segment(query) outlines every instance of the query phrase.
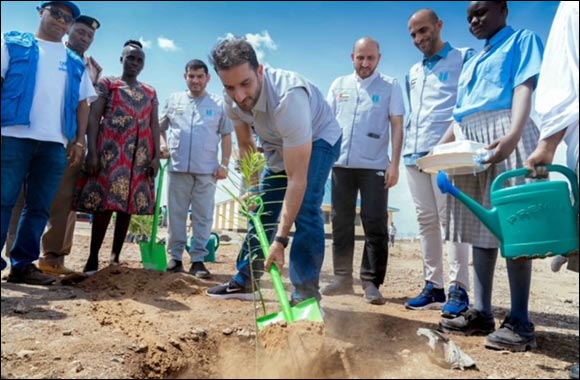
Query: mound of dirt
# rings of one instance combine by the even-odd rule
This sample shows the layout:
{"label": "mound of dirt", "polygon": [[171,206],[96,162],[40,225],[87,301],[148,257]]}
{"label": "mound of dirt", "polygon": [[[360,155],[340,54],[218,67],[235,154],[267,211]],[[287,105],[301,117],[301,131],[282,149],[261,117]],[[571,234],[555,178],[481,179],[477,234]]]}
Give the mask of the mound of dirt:
{"label": "mound of dirt", "polygon": [[[453,337],[454,342],[477,363],[478,371],[445,369],[431,362],[426,338],[416,336],[419,328],[435,329],[441,316],[438,310],[411,311],[404,309],[404,301],[419,293],[423,285],[421,256],[418,242],[402,242],[391,248],[386,282],[380,289],[387,300],[385,306],[370,305],[364,302],[361,284],[355,276],[356,294],[323,298],[325,325],[307,322],[271,325],[259,332],[256,321],[262,312],[261,302],[213,299],[204,294],[207,288],[228,281],[234,270],[241,239],[234,236],[230,244],[221,246],[217,254],[219,262],[206,264],[212,275],[211,280],[200,280],[186,273],[162,273],[143,269],[138,244],[125,244],[121,257],[122,266],[111,266],[103,259],[98,274],[87,278],[81,275],[63,280],[53,287],[32,286],[2,282],[1,313],[1,358],[2,378],[67,378],[71,379],[120,378],[467,378],[566,378],[570,364],[578,360],[578,275],[570,272],[551,273],[548,260],[535,260],[529,313],[536,326],[538,349],[523,354],[485,350],[482,337]],[[498,260],[493,296],[497,326],[510,309],[509,288],[504,260]],[[67,266],[82,272],[88,251],[90,230],[88,224],[78,222],[72,254],[66,260]],[[268,313],[281,311],[268,275],[261,281]],[[327,254],[321,277],[322,286],[332,281],[331,242],[327,241]],[[100,255],[108,257],[113,231],[109,231]],[[363,242],[356,242],[355,274],[358,270]],[[291,288],[286,269],[283,274],[287,289]]]}

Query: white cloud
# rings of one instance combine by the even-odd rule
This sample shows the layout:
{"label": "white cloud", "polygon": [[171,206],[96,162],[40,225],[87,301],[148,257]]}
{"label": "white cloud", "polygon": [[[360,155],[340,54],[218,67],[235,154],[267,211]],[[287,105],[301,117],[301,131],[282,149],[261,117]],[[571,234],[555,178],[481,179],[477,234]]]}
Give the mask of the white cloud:
{"label": "white cloud", "polygon": [[162,37],[158,37],[157,42],[158,40],[158,46],[163,50],[173,52],[180,50],[181,50],[181,48],[177,46],[173,40],[166,38]]}
{"label": "white cloud", "polygon": [[152,47],[152,41],[150,40],[146,40],[142,37],[140,37],[139,40],[143,46],[144,49],[151,49]]}
{"label": "white cloud", "polygon": [[[276,44],[267,31],[263,31],[259,34],[248,33],[244,36],[247,40],[253,47],[256,53],[259,63],[265,63],[265,59],[267,50],[272,51],[278,49]],[[234,34],[228,32],[224,38],[230,38],[234,37]]]}

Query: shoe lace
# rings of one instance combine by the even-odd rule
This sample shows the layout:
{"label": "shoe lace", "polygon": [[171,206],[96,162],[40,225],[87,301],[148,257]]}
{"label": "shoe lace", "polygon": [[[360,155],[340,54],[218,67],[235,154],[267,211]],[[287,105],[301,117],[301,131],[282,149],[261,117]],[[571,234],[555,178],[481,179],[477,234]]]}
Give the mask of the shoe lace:
{"label": "shoe lace", "polygon": [[450,291],[449,296],[448,303],[455,305],[458,305],[464,302],[465,298],[465,293],[458,287],[455,288],[451,290]]}

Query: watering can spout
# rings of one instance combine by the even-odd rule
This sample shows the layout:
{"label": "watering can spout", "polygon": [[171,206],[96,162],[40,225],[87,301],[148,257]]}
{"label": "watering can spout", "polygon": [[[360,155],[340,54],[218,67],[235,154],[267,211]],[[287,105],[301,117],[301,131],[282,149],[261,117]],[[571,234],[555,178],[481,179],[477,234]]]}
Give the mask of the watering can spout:
{"label": "watering can spout", "polygon": [[451,183],[445,171],[440,171],[437,178],[437,183],[442,193],[449,193],[460,201],[473,212],[480,221],[501,241],[503,241],[503,237],[500,226],[498,214],[495,208],[491,210],[486,209],[474,200],[462,192]]}

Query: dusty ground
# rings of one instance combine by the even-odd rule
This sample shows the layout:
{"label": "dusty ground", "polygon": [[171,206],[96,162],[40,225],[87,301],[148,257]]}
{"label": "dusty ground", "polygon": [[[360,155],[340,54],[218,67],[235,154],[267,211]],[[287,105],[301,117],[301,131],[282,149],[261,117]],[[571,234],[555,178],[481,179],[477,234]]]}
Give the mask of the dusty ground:
{"label": "dusty ground", "polygon": [[[571,272],[551,273],[548,260],[535,260],[530,311],[537,330],[538,349],[528,353],[512,353],[493,351],[483,348],[483,337],[451,337],[461,348],[477,362],[477,370],[453,370],[440,367],[429,361],[427,339],[416,334],[418,328],[436,328],[439,317],[438,311],[407,311],[403,303],[422,288],[421,258],[417,243],[399,243],[391,252],[386,283],[382,290],[388,301],[386,305],[374,306],[364,303],[359,285],[355,296],[326,297],[323,302],[326,318],[325,326],[301,323],[273,327],[256,334],[255,318],[260,309],[253,302],[212,300],[203,293],[207,287],[227,281],[232,272],[240,238],[232,234],[233,242],[218,249],[218,263],[208,264],[214,276],[210,281],[198,280],[186,274],[170,274],[142,270],[138,245],[126,244],[121,257],[123,265],[117,268],[107,267],[109,245],[102,249],[101,272],[82,283],[47,287],[12,284],[3,281],[1,285],[2,342],[1,365],[2,378],[285,378],[293,377],[341,378],[566,378],[570,363],[579,359],[579,318],[578,275]],[[499,325],[509,307],[509,294],[504,262],[499,260],[494,292],[496,319]],[[81,271],[88,252],[88,223],[78,223],[74,253],[67,260],[67,265]],[[268,312],[279,311],[271,282],[264,281]],[[328,254],[321,280],[323,286],[331,280],[331,262]],[[327,240],[327,254],[331,244]]]}

